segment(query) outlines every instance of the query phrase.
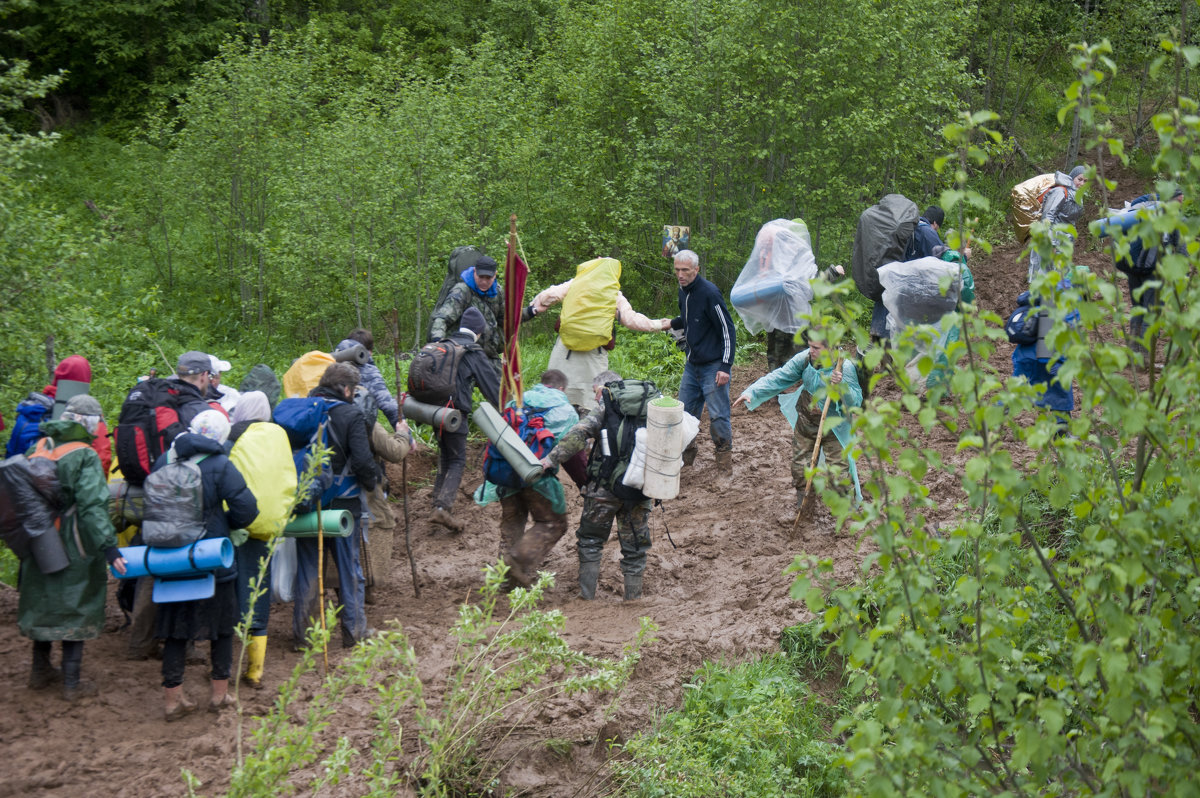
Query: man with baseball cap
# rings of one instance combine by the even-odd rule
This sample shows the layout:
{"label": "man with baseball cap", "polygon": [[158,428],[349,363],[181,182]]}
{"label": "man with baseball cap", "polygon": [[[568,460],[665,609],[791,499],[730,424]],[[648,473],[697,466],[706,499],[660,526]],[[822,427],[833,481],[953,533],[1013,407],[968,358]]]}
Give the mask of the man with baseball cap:
{"label": "man with baseball cap", "polygon": [[486,330],[478,342],[499,374],[503,351],[504,301],[497,279],[497,262],[491,257],[484,255],[471,267],[462,272],[461,279],[433,312],[430,341],[436,341],[448,338],[461,328],[463,316],[468,307],[474,307],[480,312],[486,325]]}

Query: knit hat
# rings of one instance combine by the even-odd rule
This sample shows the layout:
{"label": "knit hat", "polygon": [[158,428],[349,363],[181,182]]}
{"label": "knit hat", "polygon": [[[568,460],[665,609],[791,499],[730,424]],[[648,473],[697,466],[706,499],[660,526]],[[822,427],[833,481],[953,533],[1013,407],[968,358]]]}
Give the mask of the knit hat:
{"label": "knit hat", "polygon": [[496,275],[498,267],[497,261],[489,256],[484,255],[479,258],[475,265],[475,275],[487,277]]}
{"label": "knit hat", "polygon": [[466,329],[474,333],[477,339],[486,329],[487,325],[482,313],[476,307],[472,306],[466,309],[461,318],[459,325],[461,329]]}
{"label": "knit hat", "polygon": [[212,361],[209,355],[199,351],[192,350],[182,354],[178,360],[176,370],[177,376],[191,376],[212,371]]}
{"label": "knit hat", "polygon": [[226,441],[230,432],[230,422],[224,414],[214,409],[210,409],[200,413],[194,418],[189,426],[189,432],[198,434],[222,444]]}
{"label": "knit hat", "polygon": [[1069,176],[1073,179],[1080,176],[1084,174],[1086,170],[1086,167],[1082,165],[1078,165],[1069,172]]}

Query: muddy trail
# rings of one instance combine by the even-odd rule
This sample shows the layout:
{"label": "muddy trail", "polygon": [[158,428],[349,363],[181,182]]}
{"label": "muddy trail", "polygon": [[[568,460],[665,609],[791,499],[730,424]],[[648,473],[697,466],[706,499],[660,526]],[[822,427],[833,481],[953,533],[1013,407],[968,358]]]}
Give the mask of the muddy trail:
{"label": "muddy trail", "polygon": [[[569,488],[571,529],[554,549],[545,568],[558,576],[543,605],[563,611],[569,644],[588,653],[616,658],[637,632],[640,616],[651,617],[659,630],[611,711],[612,695],[592,695],[555,701],[517,732],[509,745],[523,749],[503,774],[501,786],[515,793],[544,796],[603,794],[607,739],[625,740],[680,703],[684,685],[703,661],[741,662],[778,649],[782,630],[809,619],[809,613],[788,595],[792,579],[783,572],[799,553],[832,559],[839,579],[855,579],[866,545],[838,532],[824,509],[792,535],[794,494],[789,477],[790,429],[775,405],[769,404],[752,413],[734,412],[734,474],[726,484],[717,479],[707,437],[694,467],[685,470],[681,495],[651,515],[652,544],[642,600],[624,603],[615,535],[607,547],[596,601],[577,599],[577,567],[573,534],[582,502]],[[107,633],[85,646],[84,675],[100,684],[102,694],[69,707],[54,691],[32,692],[26,686],[31,645],[16,630],[17,592],[0,586],[0,757],[4,762],[0,796],[144,796],[185,794],[180,769],[186,766],[202,781],[201,794],[218,794],[227,784],[234,757],[235,718],[198,712],[175,724],[163,723],[159,661],[126,661],[122,613],[110,599]],[[447,632],[456,619],[459,604],[477,593],[483,567],[497,558],[499,504],[479,509],[465,495],[479,483],[479,469],[469,469],[456,510],[469,526],[457,536],[427,522],[433,456],[425,450],[409,466],[412,536],[421,594],[415,599],[400,524],[389,586],[378,592],[367,618],[377,629],[398,622],[414,646],[427,695],[437,695],[454,648]],[[978,306],[1005,317],[1025,284],[1025,265],[1011,242],[973,260]],[[276,605],[272,615],[265,684],[279,685],[297,660],[291,646],[290,605]],[[375,724],[366,700],[350,700],[340,708],[325,739],[344,734],[362,751]],[[945,520],[954,516],[963,496],[960,475],[931,472],[929,486]],[[189,665],[184,688],[193,700],[207,702],[206,664]],[[241,699],[248,716],[268,710],[275,691],[241,690]],[[1108,269],[1109,259],[1084,238],[1077,259],[1096,269]],[[762,362],[735,369],[733,396],[766,370]],[[951,464],[963,465],[950,436],[928,442]],[[998,370],[1009,370],[1010,345],[1004,343],[993,357]],[[333,789],[335,796],[361,794],[353,779]],[[405,754],[415,753],[416,733],[405,733]],[[345,656],[334,638],[331,665]],[[896,394],[885,378],[877,391],[884,396]],[[399,468],[391,474],[399,494]]]}

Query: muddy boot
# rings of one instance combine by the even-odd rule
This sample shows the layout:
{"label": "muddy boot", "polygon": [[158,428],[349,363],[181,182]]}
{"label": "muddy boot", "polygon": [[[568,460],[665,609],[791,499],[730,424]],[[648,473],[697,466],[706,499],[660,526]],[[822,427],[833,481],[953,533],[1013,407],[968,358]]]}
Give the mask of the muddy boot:
{"label": "muddy boot", "polygon": [[715,463],[718,474],[725,478],[729,478],[732,474],[732,448],[722,448],[715,451]]}
{"label": "muddy boot", "polygon": [[688,447],[684,449],[682,455],[683,465],[689,467],[693,465],[696,456],[698,452],[698,447],[694,439],[693,441]]}
{"label": "muddy boot", "polygon": [[593,600],[595,596],[601,564],[600,560],[587,562],[580,562],[579,571],[580,598],[587,600]]}
{"label": "muddy boot", "polygon": [[461,533],[464,528],[462,522],[457,519],[445,508],[439,506],[435,507],[429,518],[430,522],[444,527],[454,533]]}
{"label": "muddy boot", "polygon": [[188,699],[183,693],[182,685],[164,689],[164,715],[166,722],[172,722],[180,719],[196,709],[196,704]]}
{"label": "muddy boot", "polygon": [[640,599],[642,596],[643,574],[624,574],[624,601],[630,601]]}
{"label": "muddy boot", "polygon": [[247,649],[248,662],[246,671],[242,674],[242,682],[254,689],[261,689],[264,670],[265,656],[267,641],[267,635],[253,635],[250,640]]}
{"label": "muddy boot", "polygon": [[218,713],[227,708],[234,706],[236,702],[233,696],[228,693],[229,679],[213,679],[211,682],[211,693],[208,711],[212,713]]}
{"label": "muddy boot", "polygon": [[51,663],[51,652],[52,644],[48,641],[33,641],[32,665],[28,685],[31,690],[42,690],[62,681],[63,677],[62,671],[53,667]]}
{"label": "muddy boot", "polygon": [[63,641],[63,658],[62,662],[63,684],[62,698],[69,702],[74,702],[82,698],[95,696],[99,693],[96,685],[90,681],[80,679],[83,641]]}

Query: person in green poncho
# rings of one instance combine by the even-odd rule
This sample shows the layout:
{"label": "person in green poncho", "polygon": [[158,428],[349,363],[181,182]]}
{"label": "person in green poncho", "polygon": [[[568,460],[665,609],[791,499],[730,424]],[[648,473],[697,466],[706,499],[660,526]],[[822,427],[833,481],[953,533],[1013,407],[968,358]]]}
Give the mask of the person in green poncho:
{"label": "person in green poncho", "polygon": [[[798,506],[802,501],[806,482],[805,471],[809,465],[816,442],[821,416],[829,385],[839,385],[839,398],[831,403],[821,433],[821,447],[827,466],[832,460],[846,464],[854,484],[856,498],[862,498],[854,461],[846,454],[851,438],[847,408],[861,406],[863,398],[854,363],[847,359],[837,368],[837,352],[833,353],[834,366],[824,366],[823,357],[826,347],[820,339],[820,330],[809,330],[809,347],[794,356],[783,365],[750,385],[734,402],[733,407],[744,404],[750,411],[778,395],[781,412],[793,427],[791,470]],[[788,393],[783,392],[799,383],[801,389]]]}

